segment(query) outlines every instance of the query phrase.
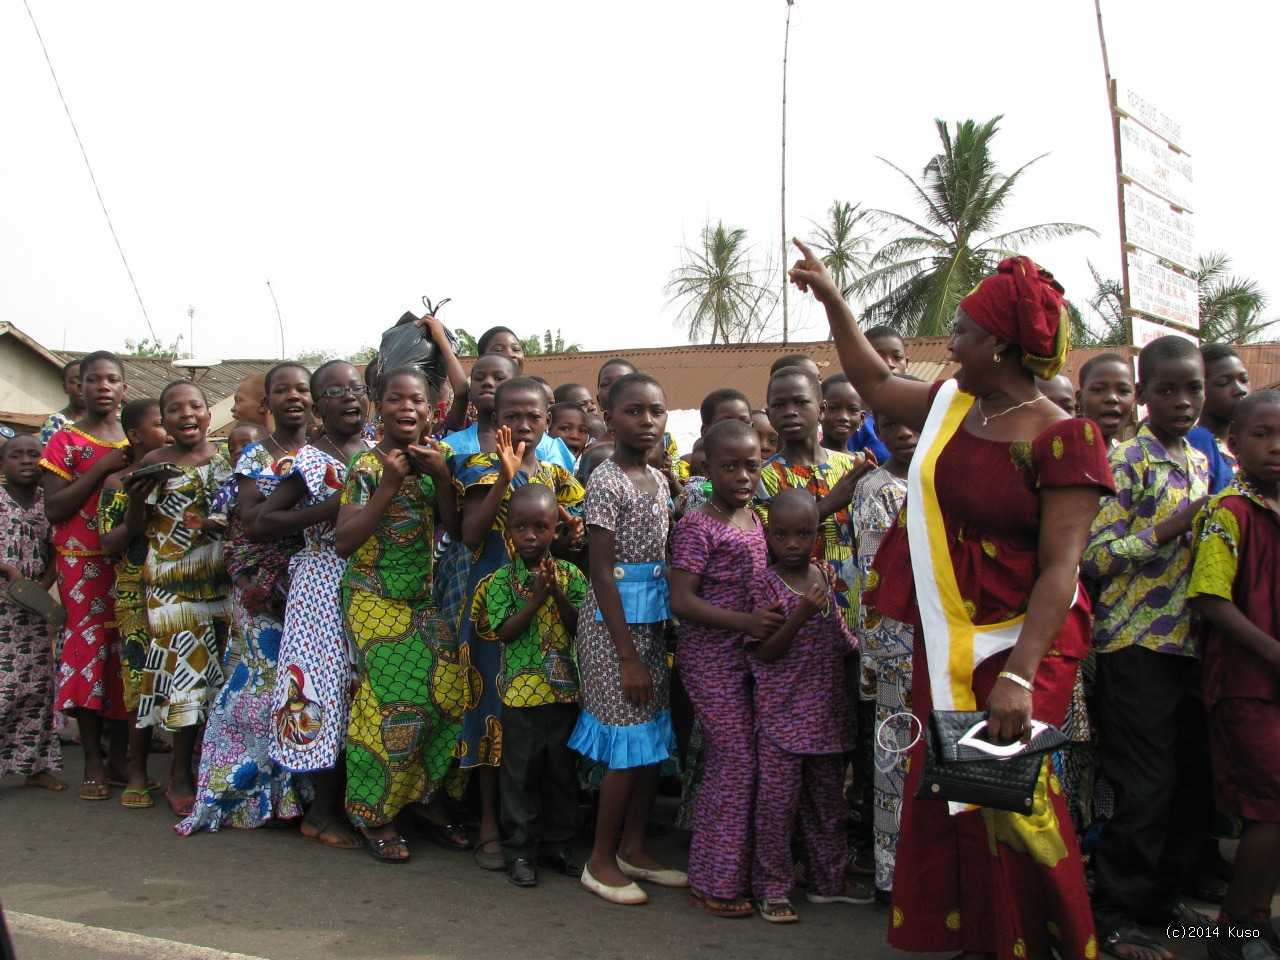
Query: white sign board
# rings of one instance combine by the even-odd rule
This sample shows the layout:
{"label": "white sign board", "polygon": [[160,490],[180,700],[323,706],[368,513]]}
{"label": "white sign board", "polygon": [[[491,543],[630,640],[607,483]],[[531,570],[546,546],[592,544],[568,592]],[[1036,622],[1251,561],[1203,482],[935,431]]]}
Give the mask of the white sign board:
{"label": "white sign board", "polygon": [[1180,124],[1163,111],[1122,83],[1116,81],[1116,109],[1123,114],[1136,120],[1153,132],[1176,146],[1183,144],[1183,136]]}
{"label": "white sign board", "polygon": [[1160,138],[1152,134],[1130,119],[1121,116],[1119,123],[1121,154],[1121,171],[1123,175],[1147,188],[1181,208],[1191,210],[1191,198],[1193,175],[1189,157],[1172,149]]}
{"label": "white sign board", "polygon": [[1164,266],[1154,257],[1135,250],[1127,255],[1130,308],[1175,323],[1193,330],[1199,330],[1198,285],[1194,280]]}
{"label": "white sign board", "polygon": [[1131,184],[1125,184],[1123,189],[1125,234],[1126,242],[1190,270],[1196,267],[1196,250],[1195,231],[1191,214],[1176,212],[1166,201]]}
{"label": "white sign board", "polygon": [[1182,337],[1198,345],[1199,341],[1195,336],[1181,329],[1151,321],[1141,317],[1133,316],[1131,320],[1133,332],[1133,345],[1141,349],[1156,339],[1165,336],[1174,335]]}

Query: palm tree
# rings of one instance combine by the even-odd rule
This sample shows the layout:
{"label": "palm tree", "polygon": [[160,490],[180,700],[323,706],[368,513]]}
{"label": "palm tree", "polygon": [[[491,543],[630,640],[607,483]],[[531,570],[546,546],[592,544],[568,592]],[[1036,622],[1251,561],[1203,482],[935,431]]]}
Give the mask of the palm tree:
{"label": "palm tree", "polygon": [[1094,290],[1086,302],[1093,316],[1087,318],[1074,303],[1068,302],[1068,310],[1071,321],[1071,343],[1073,347],[1104,347],[1123,346],[1128,342],[1125,320],[1123,285],[1119,280],[1103,277],[1095,265],[1088,261],[1088,267],[1095,285]]}
{"label": "palm tree", "polygon": [[575,343],[566,345],[561,331],[558,327],[553,337],[551,330],[547,329],[541,337],[536,334],[520,339],[525,355],[572,353],[580,352],[582,345]]}
{"label": "palm tree", "polygon": [[1268,302],[1267,297],[1254,279],[1234,276],[1230,273],[1231,259],[1225,254],[1218,251],[1199,255],[1197,269],[1191,273],[1199,287],[1199,304],[1201,335],[1202,341],[1239,344],[1258,339],[1280,320],[1264,320],[1261,315]]}
{"label": "palm tree", "polygon": [[707,335],[712,343],[747,342],[761,334],[777,295],[757,280],[757,274],[769,275],[768,265],[758,270],[753,260],[745,228],[726,228],[720,220],[714,226],[708,221],[701,231],[699,247],[683,246],[680,265],[670,276],[664,290],[669,296],[668,304],[684,301],[675,324],[685,327],[689,342],[697,342]]}
{"label": "palm tree", "polygon": [[475,337],[463,328],[455,328],[454,333],[458,337],[459,345],[458,356],[473,357],[478,355],[478,343]]}
{"label": "palm tree", "polygon": [[880,230],[871,226],[872,212],[860,208],[860,204],[852,204],[835,200],[827,212],[828,219],[822,224],[812,221],[815,231],[811,236],[811,246],[821,253],[821,258],[844,295],[848,297],[852,290],[853,282],[871,268],[873,240]]}
{"label": "palm tree", "polygon": [[865,309],[867,323],[890,323],[904,336],[940,335],[949,329],[957,304],[980,280],[992,273],[1000,260],[1015,254],[1026,245],[1093,230],[1080,224],[1055,222],[997,232],[1000,216],[1021,176],[1040,156],[1005,175],[998,170],[990,149],[1002,115],[980,124],[972,120],[955,123],[954,135],[943,120],[934,120],[944,150],[929,160],[919,181],[888,160],[880,158],[909,182],[924,213],[924,223],[890,211],[872,211],[877,219],[904,231],[877,252],[871,271],[853,282],[852,293],[875,298]]}

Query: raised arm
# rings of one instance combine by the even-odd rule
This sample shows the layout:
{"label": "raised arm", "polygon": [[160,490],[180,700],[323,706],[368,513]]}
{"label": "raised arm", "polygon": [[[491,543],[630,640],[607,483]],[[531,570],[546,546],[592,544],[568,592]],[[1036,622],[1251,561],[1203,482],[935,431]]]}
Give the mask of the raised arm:
{"label": "raised arm", "polygon": [[811,292],[825,309],[842,368],[859,394],[877,414],[884,414],[917,430],[923,427],[929,408],[929,385],[895,377],[859,328],[852,312],[825,266],[799,239],[792,240],[804,257],[789,272],[790,279],[803,292]]}
{"label": "raised arm", "polygon": [[465,494],[461,522],[461,536],[467,548],[473,551],[479,549],[493,528],[511,483],[519,469],[525,453],[524,441],[513,447],[509,427],[499,427],[496,436],[496,445],[499,471],[495,482],[486,490],[472,489]]}
{"label": "raised arm", "polygon": [[[469,385],[468,376],[455,354],[442,322],[430,314],[416,321],[418,326],[427,328],[444,361],[448,379],[452,387],[455,399],[460,396],[463,398],[463,410],[464,414]],[[452,407],[449,414],[453,413]]]}

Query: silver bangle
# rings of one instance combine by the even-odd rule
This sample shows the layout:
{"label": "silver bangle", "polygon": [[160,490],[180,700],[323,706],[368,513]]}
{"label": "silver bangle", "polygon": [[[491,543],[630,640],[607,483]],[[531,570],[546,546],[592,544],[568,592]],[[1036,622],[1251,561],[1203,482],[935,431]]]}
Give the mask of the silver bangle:
{"label": "silver bangle", "polygon": [[998,674],[998,678],[1008,679],[1029,692],[1034,692],[1034,688],[1033,683],[1018,675],[1009,671],[1003,671]]}

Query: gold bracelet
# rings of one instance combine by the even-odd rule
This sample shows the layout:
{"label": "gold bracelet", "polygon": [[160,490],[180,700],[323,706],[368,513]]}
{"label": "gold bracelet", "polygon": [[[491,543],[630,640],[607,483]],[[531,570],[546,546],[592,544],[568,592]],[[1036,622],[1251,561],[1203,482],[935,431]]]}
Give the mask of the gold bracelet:
{"label": "gold bracelet", "polygon": [[1034,692],[1034,687],[1032,683],[1021,676],[1009,671],[1003,671],[998,674],[998,678],[1008,679],[1029,692]]}

